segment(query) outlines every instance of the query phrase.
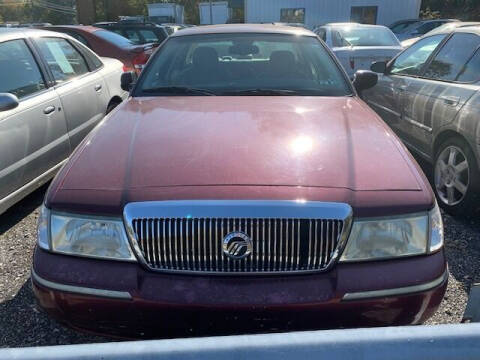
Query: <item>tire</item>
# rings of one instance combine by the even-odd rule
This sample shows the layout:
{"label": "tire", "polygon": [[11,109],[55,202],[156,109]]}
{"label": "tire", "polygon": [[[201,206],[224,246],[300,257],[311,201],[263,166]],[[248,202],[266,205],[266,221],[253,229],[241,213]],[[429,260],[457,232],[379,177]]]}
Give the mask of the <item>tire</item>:
{"label": "tire", "polygon": [[113,102],[110,102],[107,108],[106,115],[107,113],[107,115],[117,107],[121,102],[115,101],[111,101]]}
{"label": "tire", "polygon": [[439,146],[435,155],[433,180],[434,189],[439,204],[444,210],[452,215],[471,215],[479,205],[478,200],[480,197],[480,173],[475,156],[467,143],[462,139],[458,137],[454,137],[444,142]]}

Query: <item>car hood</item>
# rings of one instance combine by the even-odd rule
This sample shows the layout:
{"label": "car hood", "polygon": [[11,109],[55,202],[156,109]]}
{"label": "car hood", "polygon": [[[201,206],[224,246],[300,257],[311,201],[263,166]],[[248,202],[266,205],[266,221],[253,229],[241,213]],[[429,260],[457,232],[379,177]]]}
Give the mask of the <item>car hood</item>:
{"label": "car hood", "polygon": [[63,190],[129,190],[162,187],[197,186],[276,186],[342,188],[355,191],[408,190],[418,191],[423,189],[422,179],[413,160],[390,129],[357,97],[154,97],[148,98],[132,98],[117,108],[79,147],[59,176],[58,187]]}

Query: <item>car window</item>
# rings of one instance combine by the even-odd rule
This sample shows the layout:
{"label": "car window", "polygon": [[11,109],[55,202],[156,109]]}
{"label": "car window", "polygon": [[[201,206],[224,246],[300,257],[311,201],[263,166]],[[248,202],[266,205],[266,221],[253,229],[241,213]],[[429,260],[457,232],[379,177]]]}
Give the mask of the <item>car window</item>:
{"label": "car window", "polygon": [[88,42],[86,38],[79,34],[74,32],[71,32],[67,31],[65,33],[71,36],[84,45],[88,47],[90,47]]}
{"label": "car window", "polygon": [[142,43],[142,41],[136,29],[126,29],[125,32],[127,38],[131,41],[136,44],[138,44]]}
{"label": "car window", "polygon": [[76,44],[80,49],[82,52],[82,54],[86,59],[92,69],[98,69],[102,67],[103,63],[97,55],[91,50],[85,46]]}
{"label": "car window", "polygon": [[418,23],[415,21],[411,21],[413,22],[406,22],[400,23],[390,28],[394,33],[400,33],[404,32],[407,28],[411,27],[413,24]]}
{"label": "car window", "polygon": [[476,82],[480,80],[480,50],[477,50],[473,57],[467,62],[460,72],[455,80],[461,82]]}
{"label": "car window", "polygon": [[0,92],[5,92],[13,94],[20,98],[28,96],[46,88],[44,80],[36,62],[26,43],[22,40],[14,40],[0,43]]}
{"label": "car window", "polygon": [[382,27],[368,27],[348,26],[343,28],[339,28],[338,30],[344,39],[353,46],[400,46],[399,42],[395,35],[388,28]]}
{"label": "car window", "polygon": [[165,37],[161,38],[160,38],[151,30],[146,29],[142,29],[140,30],[139,30],[141,35],[144,39],[145,42],[150,43],[157,43],[163,41]]}
{"label": "car window", "polygon": [[343,96],[351,93],[351,89],[343,74],[319,40],[315,37],[272,34],[251,34],[233,33],[225,34],[195,35],[172,38],[158,51],[145,70],[138,88],[141,94],[155,94],[156,90],[162,95],[161,89],[167,87],[184,87],[208,90],[220,95],[255,89],[286,90],[290,92],[307,95]]}
{"label": "car window", "polygon": [[98,30],[93,33],[94,35],[99,37],[104,40],[113,44],[119,47],[129,47],[133,45],[134,45],[134,43],[125,37],[116,33],[110,31],[104,30]]}
{"label": "car window", "polygon": [[480,37],[474,34],[462,33],[456,33],[445,44],[432,61],[426,70],[424,76],[428,78],[439,80],[454,81],[467,62],[472,56],[475,51],[480,45]]}
{"label": "car window", "polygon": [[327,32],[325,28],[319,28],[316,32],[319,37],[324,41],[326,42],[326,34]]}
{"label": "car window", "polygon": [[444,38],[447,35],[434,35],[420,40],[407,49],[397,57],[390,69],[390,74],[413,75],[420,75],[421,72],[426,62],[430,56],[435,50]]}
{"label": "car window", "polygon": [[44,37],[36,39],[38,45],[41,53],[47,62],[50,69],[57,83],[65,82],[89,72],[87,64],[85,60],[79,52],[65,39],[50,37]]}
{"label": "car window", "polygon": [[332,30],[331,32],[332,36],[332,41],[333,47],[343,47],[350,46],[350,43],[343,38],[341,34],[337,31],[336,30]]}
{"label": "car window", "polygon": [[423,35],[437,27],[443,24],[439,22],[428,22],[418,27],[415,32],[421,35]]}
{"label": "car window", "polygon": [[109,31],[113,32],[120,35],[120,36],[124,37],[125,33],[124,35],[124,31],[123,29],[115,28],[109,28]]}

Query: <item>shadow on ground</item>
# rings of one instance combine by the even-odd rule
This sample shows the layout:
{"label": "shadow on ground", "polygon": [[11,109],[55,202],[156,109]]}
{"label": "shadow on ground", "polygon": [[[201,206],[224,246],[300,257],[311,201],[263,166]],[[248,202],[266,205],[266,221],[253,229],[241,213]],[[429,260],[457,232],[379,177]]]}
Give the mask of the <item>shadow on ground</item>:
{"label": "shadow on ground", "polygon": [[[445,239],[445,246],[450,273],[459,281],[465,285],[465,290],[469,291],[472,282],[480,281],[480,203],[478,208],[472,210],[470,217],[454,217],[442,211],[444,223]],[[433,188],[433,168],[431,164],[416,156],[417,161],[423,170]]]}
{"label": "shadow on ground", "polygon": [[38,189],[19,202],[13,206],[0,216],[0,235],[4,234],[7,231],[13,227],[21,221],[28,215],[41,205],[48,187],[48,184]]}
{"label": "shadow on ground", "polygon": [[58,323],[41,310],[37,308],[36,303],[32,289],[30,279],[28,279],[20,289],[13,299],[0,304],[0,317],[1,321],[0,332],[0,347],[14,347],[37,346],[90,343],[111,341],[112,340],[81,333],[67,328]]}

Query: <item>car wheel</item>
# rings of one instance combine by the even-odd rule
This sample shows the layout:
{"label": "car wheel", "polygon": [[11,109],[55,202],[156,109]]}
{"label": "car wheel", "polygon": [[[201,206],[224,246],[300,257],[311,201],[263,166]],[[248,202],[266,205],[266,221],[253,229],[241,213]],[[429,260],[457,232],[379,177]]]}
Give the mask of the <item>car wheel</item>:
{"label": "car wheel", "polygon": [[439,146],[435,157],[434,170],[434,187],[440,205],[448,212],[453,215],[468,215],[478,205],[477,200],[479,197],[480,174],[475,157],[467,143],[459,138],[454,138],[448,140]]}
{"label": "car wheel", "polygon": [[121,102],[115,101],[111,101],[107,108],[106,115],[107,113],[107,115],[117,107]]}

